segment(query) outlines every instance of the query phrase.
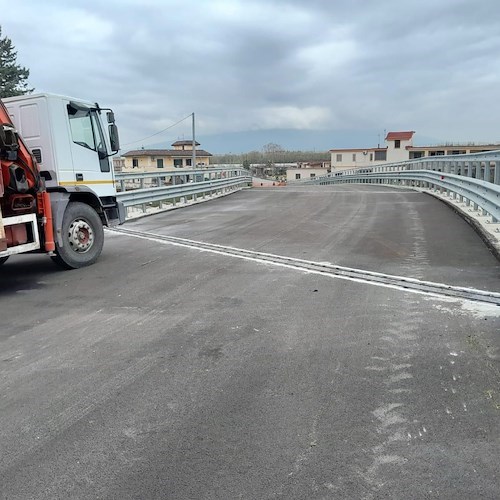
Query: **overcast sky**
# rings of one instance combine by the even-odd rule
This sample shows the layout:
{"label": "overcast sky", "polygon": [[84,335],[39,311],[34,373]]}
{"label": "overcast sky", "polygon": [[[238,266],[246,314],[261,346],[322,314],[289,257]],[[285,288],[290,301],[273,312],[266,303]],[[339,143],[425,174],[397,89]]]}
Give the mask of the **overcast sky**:
{"label": "overcast sky", "polygon": [[[12,40],[18,52],[18,62],[30,69],[30,84],[39,90],[88,99],[115,110],[123,144],[138,140],[166,127],[194,111],[199,135],[266,129],[332,130],[332,142],[326,147],[343,147],[335,138],[335,131],[355,130],[415,130],[418,135],[446,141],[481,141],[500,142],[500,0],[243,0],[16,0],[0,0],[2,34]],[[164,134],[126,147],[126,149],[191,135],[189,120]]]}

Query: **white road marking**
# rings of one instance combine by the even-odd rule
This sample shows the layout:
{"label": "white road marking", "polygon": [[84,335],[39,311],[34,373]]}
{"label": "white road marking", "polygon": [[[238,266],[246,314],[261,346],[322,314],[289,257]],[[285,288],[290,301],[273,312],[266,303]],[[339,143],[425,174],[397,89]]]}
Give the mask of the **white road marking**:
{"label": "white road marking", "polygon": [[[306,274],[314,274],[336,279],[339,279],[397,290],[436,298],[475,304],[476,301],[461,297],[452,297],[436,292],[431,292],[388,283],[383,283],[357,277],[348,276],[299,267],[300,264],[318,265],[318,262],[265,253],[214,244],[193,240],[168,236],[168,240],[162,239],[161,235],[129,232],[125,229],[107,229],[107,232],[114,233],[167,245],[179,246],[196,250],[259,263],[296,270]],[[442,283],[425,281],[407,277],[387,274],[355,268],[336,266],[338,268],[362,273],[368,276],[379,277],[388,277],[416,284],[431,285],[481,294],[491,293],[497,296],[497,292],[487,292],[477,289],[447,285]],[[297,266],[287,263],[267,260],[261,257],[281,258],[293,262],[297,262]],[[231,253],[235,251],[244,251],[246,255]],[[201,247],[197,245],[210,245],[210,247]]]}

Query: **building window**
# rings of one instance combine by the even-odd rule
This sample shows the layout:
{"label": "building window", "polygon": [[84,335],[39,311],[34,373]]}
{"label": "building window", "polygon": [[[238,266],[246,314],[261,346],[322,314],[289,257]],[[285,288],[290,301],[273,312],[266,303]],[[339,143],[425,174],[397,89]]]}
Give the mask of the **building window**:
{"label": "building window", "polygon": [[173,161],[175,169],[176,168],[182,168],[183,164],[182,163],[182,159],[174,159]]}
{"label": "building window", "polygon": [[296,173],[295,175],[295,179],[298,180],[301,178],[301,174],[300,173]]}
{"label": "building window", "polygon": [[353,153],[352,156],[352,161],[355,162],[356,162],[356,153]]}
{"label": "building window", "polygon": [[156,164],[157,168],[164,168],[164,162],[163,158],[157,158],[156,160]]}
{"label": "building window", "polygon": [[398,149],[400,148],[401,142],[400,140],[395,140],[395,148]]}
{"label": "building window", "polygon": [[416,159],[420,158],[424,156],[424,152],[422,151],[410,151],[409,159]]}
{"label": "building window", "polygon": [[373,161],[373,153],[370,153],[369,157],[369,161]]}
{"label": "building window", "polygon": [[382,151],[375,151],[375,161],[386,161],[387,157],[386,151],[384,150]]}
{"label": "building window", "polygon": [[192,159],[188,158],[190,159],[186,159],[186,166],[190,166],[188,167],[192,166]]}
{"label": "building window", "polygon": [[316,174],[315,173],[311,173],[310,176],[311,179],[316,177]]}
{"label": "building window", "polygon": [[338,162],[342,162],[342,154],[336,154],[336,161]]}
{"label": "building window", "polygon": [[139,165],[139,160],[137,158],[133,158],[132,161],[132,166],[133,168],[137,168]]}

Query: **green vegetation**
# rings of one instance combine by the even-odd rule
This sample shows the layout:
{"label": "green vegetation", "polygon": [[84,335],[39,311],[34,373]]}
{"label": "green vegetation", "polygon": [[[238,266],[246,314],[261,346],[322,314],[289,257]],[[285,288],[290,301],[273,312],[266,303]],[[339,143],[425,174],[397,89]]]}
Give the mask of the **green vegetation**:
{"label": "green vegetation", "polygon": [[277,163],[290,163],[314,161],[330,161],[330,153],[327,151],[320,152],[312,151],[289,151],[285,150],[280,146],[273,143],[269,143],[263,147],[261,151],[253,151],[241,154],[230,154],[214,155],[211,159],[211,164],[241,164],[245,168],[249,168],[251,164],[259,164],[267,166]]}
{"label": "green vegetation", "polygon": [[17,64],[17,53],[11,41],[8,37],[1,37],[1,26],[0,29],[0,98],[16,96],[31,93],[33,89],[28,88],[27,80],[29,76],[29,70]]}

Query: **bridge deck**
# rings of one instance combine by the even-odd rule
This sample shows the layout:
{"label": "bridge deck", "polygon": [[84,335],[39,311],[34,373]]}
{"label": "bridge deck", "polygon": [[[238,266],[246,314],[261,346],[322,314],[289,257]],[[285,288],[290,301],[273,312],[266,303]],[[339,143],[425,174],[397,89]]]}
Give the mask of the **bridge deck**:
{"label": "bridge deck", "polygon": [[[218,498],[496,498],[500,487],[498,464],[500,456],[500,321],[497,306],[453,298],[424,295],[405,289],[315,273],[309,268],[259,260],[254,254],[263,253],[470,288],[500,292],[500,266],[471,228],[444,204],[421,193],[382,187],[344,185],[244,191],[222,199],[125,224],[136,236],[108,232],[104,253],[95,267],[60,273],[45,256],[14,257],[0,269],[0,350],[0,498]],[[234,257],[226,246],[254,252]]]}

